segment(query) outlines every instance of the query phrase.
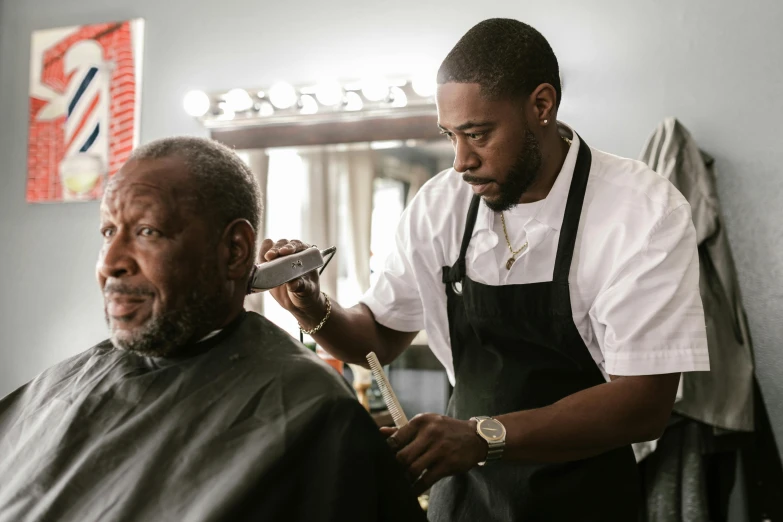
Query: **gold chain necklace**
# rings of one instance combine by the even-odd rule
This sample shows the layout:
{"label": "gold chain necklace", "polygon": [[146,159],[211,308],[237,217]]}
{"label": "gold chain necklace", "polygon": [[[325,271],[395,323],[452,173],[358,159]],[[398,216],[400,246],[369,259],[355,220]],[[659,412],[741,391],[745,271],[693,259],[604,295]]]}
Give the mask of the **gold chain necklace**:
{"label": "gold chain necklace", "polygon": [[516,256],[521,252],[528,246],[527,240],[519,249],[515,251],[512,246],[507,232],[506,225],[503,212],[501,212],[501,220],[505,237],[509,251],[511,252],[511,257],[507,261],[505,266],[508,271],[516,260]]}
{"label": "gold chain necklace", "polygon": [[[507,230],[503,211],[501,213],[501,220],[505,238],[507,243],[507,247],[511,253],[511,257],[507,261],[505,266],[508,271],[512,267],[516,260],[516,256],[529,246],[527,240],[518,250],[514,250],[510,242],[510,239]],[[565,137],[561,136],[564,142],[570,147],[571,141]]]}

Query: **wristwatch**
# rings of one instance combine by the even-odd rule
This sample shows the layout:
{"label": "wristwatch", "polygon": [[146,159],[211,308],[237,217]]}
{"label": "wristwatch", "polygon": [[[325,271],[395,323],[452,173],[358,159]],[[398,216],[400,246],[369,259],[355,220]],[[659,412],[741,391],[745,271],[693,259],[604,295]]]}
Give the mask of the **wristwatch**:
{"label": "wristwatch", "polygon": [[502,457],[503,451],[505,446],[506,430],[502,423],[495,419],[485,416],[480,416],[469,419],[477,422],[476,431],[477,435],[486,441],[488,445],[488,453],[485,461],[479,463],[480,467],[491,461],[498,460]]}

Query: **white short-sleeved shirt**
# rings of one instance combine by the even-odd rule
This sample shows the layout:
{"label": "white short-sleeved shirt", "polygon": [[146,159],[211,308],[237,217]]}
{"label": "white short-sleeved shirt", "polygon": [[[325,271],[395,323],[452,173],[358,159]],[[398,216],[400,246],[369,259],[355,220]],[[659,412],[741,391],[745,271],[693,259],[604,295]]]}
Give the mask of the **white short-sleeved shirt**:
{"label": "white short-sleeved shirt", "polygon": [[[710,370],[704,316],[699,290],[699,269],[696,237],[689,204],[671,183],[640,162],[591,149],[592,160],[569,279],[573,318],[581,337],[604,375],[627,376]],[[453,385],[454,377],[444,284],[441,279],[442,267],[456,263],[473,190],[453,168],[436,175],[422,187],[403,214],[396,235],[396,248],[388,257],[380,277],[361,299],[371,310],[380,324],[399,331],[426,331],[430,348],[446,369]],[[498,214],[481,203],[466,259],[467,276],[473,280],[488,285],[523,284],[552,281],[560,229],[580,142],[567,126],[560,124],[560,132],[574,139],[561,170],[548,196],[540,202],[517,205],[505,213],[507,229],[514,250],[529,242],[509,271],[504,265],[510,256]]]}

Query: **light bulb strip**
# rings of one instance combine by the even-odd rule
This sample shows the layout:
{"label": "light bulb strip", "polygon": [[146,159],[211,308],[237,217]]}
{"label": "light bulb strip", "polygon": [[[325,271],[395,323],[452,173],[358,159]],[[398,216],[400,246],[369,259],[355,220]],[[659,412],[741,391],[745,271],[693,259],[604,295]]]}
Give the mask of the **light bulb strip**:
{"label": "light bulb strip", "polygon": [[329,121],[345,121],[371,117],[419,114],[432,114],[435,108],[434,99],[435,83],[422,82],[420,78],[408,79],[396,77],[392,80],[365,82],[350,81],[341,83],[333,81],[297,86],[281,82],[262,89],[247,89],[235,88],[226,92],[209,94],[199,91],[191,91],[184,97],[185,112],[198,119],[208,128],[232,126],[251,126],[298,122]]}

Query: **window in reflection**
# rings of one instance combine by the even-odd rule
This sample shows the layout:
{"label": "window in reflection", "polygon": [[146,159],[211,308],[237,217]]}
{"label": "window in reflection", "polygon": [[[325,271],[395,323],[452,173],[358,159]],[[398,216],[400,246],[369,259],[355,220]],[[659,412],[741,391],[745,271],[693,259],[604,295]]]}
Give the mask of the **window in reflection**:
{"label": "window in reflection", "polygon": [[[266,195],[265,237],[276,239],[297,239],[302,237],[302,210],[304,203],[306,173],[301,156],[293,149],[270,149],[268,153],[269,161]],[[298,339],[298,325],[294,317],[277,303],[269,292],[265,292],[263,302],[264,316]]]}
{"label": "window in reflection", "polygon": [[388,178],[375,178],[373,189],[373,204],[371,234],[371,251],[369,260],[371,285],[375,282],[389,253],[394,249],[395,245],[396,228],[405,206],[406,183],[399,180]]}

